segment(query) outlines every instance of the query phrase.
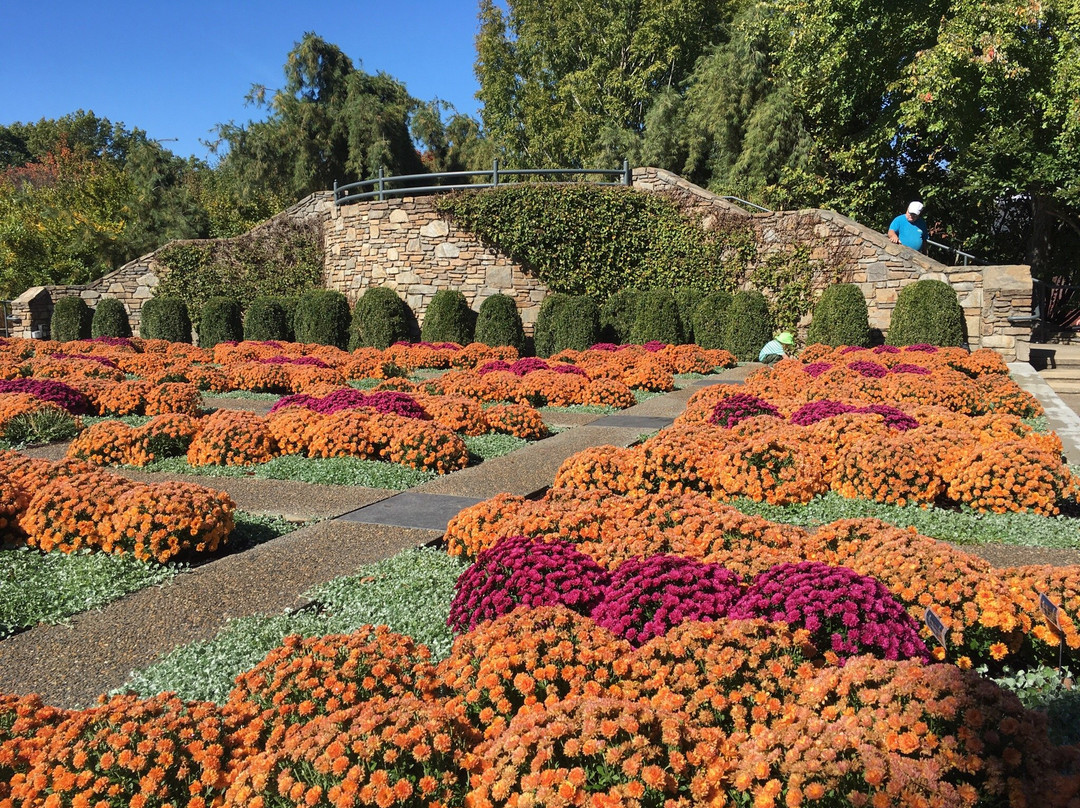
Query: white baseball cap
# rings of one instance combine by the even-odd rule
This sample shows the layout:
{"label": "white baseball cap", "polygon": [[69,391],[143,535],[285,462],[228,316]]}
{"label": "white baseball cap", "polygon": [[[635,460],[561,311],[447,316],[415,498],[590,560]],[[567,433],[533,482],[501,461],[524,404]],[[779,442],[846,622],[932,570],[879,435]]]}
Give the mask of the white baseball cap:
{"label": "white baseball cap", "polygon": [[924,207],[922,202],[916,201],[912,201],[909,205],[907,209],[907,213],[913,214],[917,216],[921,215]]}

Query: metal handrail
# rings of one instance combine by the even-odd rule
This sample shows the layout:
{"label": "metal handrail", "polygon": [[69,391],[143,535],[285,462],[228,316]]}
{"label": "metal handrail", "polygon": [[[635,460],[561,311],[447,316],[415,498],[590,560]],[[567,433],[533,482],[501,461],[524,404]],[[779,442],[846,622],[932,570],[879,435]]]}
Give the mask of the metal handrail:
{"label": "metal handrail", "polygon": [[[380,167],[377,177],[343,185],[334,182],[334,202],[336,206],[371,199],[382,201],[386,198],[453,191],[490,188],[508,184],[499,180],[506,177],[585,176],[618,177],[618,182],[594,182],[595,185],[613,185],[632,186],[632,172],[628,160],[624,160],[622,169],[501,169],[496,158],[491,170],[446,172],[430,174],[417,174],[386,177]],[[420,180],[467,179],[485,180],[478,182],[409,186],[402,188],[387,188],[388,183],[407,182]]]}
{"label": "metal handrail", "polygon": [[740,205],[753,207],[762,212],[772,213],[773,211],[768,208],[746,200],[733,196],[723,196],[722,199],[726,201],[731,201],[739,203]]}
{"label": "metal handrail", "polygon": [[971,263],[979,264],[984,263],[975,256],[944,244],[927,239],[925,243],[929,245],[949,251],[953,253],[958,257],[963,258],[963,266],[969,266],[969,259]]}

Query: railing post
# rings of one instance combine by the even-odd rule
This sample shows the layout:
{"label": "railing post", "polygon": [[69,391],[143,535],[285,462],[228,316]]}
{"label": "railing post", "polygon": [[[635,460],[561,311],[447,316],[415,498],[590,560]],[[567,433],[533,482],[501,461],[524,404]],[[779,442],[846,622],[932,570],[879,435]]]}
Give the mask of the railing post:
{"label": "railing post", "polygon": [[336,205],[339,199],[338,194],[338,182],[335,178],[333,185],[333,196],[335,204]]}
{"label": "railing post", "polygon": [[383,184],[384,171],[381,165],[378,170],[378,197],[379,201],[384,201],[384,182]]}
{"label": "railing post", "polygon": [[632,186],[632,173],[628,159],[624,157],[623,166],[623,184],[627,186]]}
{"label": "railing post", "polygon": [[498,186],[499,180],[499,162],[498,158],[493,158],[492,182],[493,186]]}

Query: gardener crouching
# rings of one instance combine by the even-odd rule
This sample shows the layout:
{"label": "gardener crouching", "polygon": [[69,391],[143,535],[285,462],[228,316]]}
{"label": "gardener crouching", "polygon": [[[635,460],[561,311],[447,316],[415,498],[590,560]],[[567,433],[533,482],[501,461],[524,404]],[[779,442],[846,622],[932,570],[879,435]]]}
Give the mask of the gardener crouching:
{"label": "gardener crouching", "polygon": [[785,346],[789,348],[794,347],[794,339],[792,333],[786,331],[778,334],[775,338],[764,345],[759,354],[758,361],[767,364],[772,364],[786,357]]}

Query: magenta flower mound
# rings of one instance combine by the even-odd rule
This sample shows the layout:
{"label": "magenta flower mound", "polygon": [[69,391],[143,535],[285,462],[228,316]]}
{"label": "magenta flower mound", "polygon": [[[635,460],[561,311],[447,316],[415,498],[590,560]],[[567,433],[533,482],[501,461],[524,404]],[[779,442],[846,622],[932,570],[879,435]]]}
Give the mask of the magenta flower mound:
{"label": "magenta flower mound", "polygon": [[880,345],[873,348],[873,353],[878,354],[895,354],[900,352],[899,348],[895,346],[885,345]]}
{"label": "magenta flower mound", "polygon": [[854,411],[862,413],[875,413],[882,416],[885,420],[885,426],[900,431],[906,431],[920,426],[920,422],[911,416],[892,406],[883,404],[872,404]]}
{"label": "magenta flower mound", "polygon": [[41,400],[51,402],[56,404],[71,414],[79,415],[89,413],[91,409],[89,400],[82,392],[64,382],[48,379],[38,379],[26,378],[24,379],[0,380],[0,393],[26,393],[32,395]]}
{"label": "magenta flower mound", "polygon": [[727,428],[733,427],[745,419],[762,415],[780,417],[780,413],[775,406],[753,395],[744,393],[738,393],[724,399],[716,404],[709,418],[710,423]]}
{"label": "magenta flower mound", "polygon": [[501,371],[511,371],[511,364],[503,360],[492,360],[485,363],[478,369],[477,373],[482,376],[492,372]]}
{"label": "magenta flower mound", "polygon": [[106,357],[98,356],[91,354],[78,354],[52,353],[49,358],[56,359],[70,359],[87,360],[95,362],[111,369],[118,369],[118,365],[112,360]]}
{"label": "magenta flower mound", "polygon": [[366,395],[366,402],[363,406],[374,408],[378,413],[390,413],[404,417],[422,420],[429,420],[430,416],[413,397],[405,393],[397,391],[378,391]]}
{"label": "magenta flower mound", "polygon": [[831,651],[837,654],[841,662],[854,655],[871,654],[889,660],[916,658],[929,661],[927,648],[919,636],[917,623],[881,582],[872,577],[861,575],[850,569],[812,561],[776,565],[756,577],[740,600],[730,610],[729,619],[746,619],[761,618],[808,630],[812,641],[821,652]]}
{"label": "magenta flower mound", "polygon": [[523,377],[529,373],[540,370],[548,370],[550,366],[543,359],[536,357],[526,357],[512,362],[509,371],[517,376]]}
{"label": "magenta flower mound", "polygon": [[844,355],[862,350],[864,349],[859,346],[845,346],[839,350],[840,355]]}
{"label": "magenta flower mound", "polygon": [[590,614],[596,623],[622,637],[636,647],[688,620],[709,622],[724,618],[741,596],[741,580],[738,574],[719,565],[678,556],[658,555],[645,558],[635,558],[625,561],[611,574],[600,601]]}
{"label": "magenta flower mound", "polygon": [[938,351],[938,347],[925,343],[920,343],[918,344],[910,345],[905,347],[904,350],[911,352],[934,353]]}
{"label": "magenta flower mound", "polygon": [[611,352],[620,350],[621,346],[611,343],[597,343],[589,347],[589,350]]}
{"label": "magenta flower mound", "polygon": [[479,554],[475,563],[460,575],[455,585],[456,592],[450,607],[448,625],[459,633],[470,631],[482,622],[492,620],[520,606],[535,607],[562,605],[586,617],[600,599],[609,574],[589,556],[576,549],[573,544],[559,540],[547,542],[522,536],[500,539],[495,545]]}
{"label": "magenta flower mound", "polygon": [[791,423],[801,426],[808,426],[824,419],[855,411],[857,408],[851,405],[836,401],[828,400],[819,400],[809,402],[794,412],[789,419]]}
{"label": "magenta flower mound", "polygon": [[832,363],[825,362],[807,363],[802,369],[803,371],[815,379],[833,367]]}
{"label": "magenta flower mound", "polygon": [[549,368],[554,372],[571,375],[579,375],[585,377],[589,376],[588,375],[585,370],[575,365],[567,363],[556,363]]}
{"label": "magenta flower mound", "polygon": [[346,409],[371,408],[381,413],[391,413],[405,417],[426,420],[431,418],[412,397],[404,393],[393,391],[383,391],[367,394],[352,388],[342,388],[320,398],[304,394],[296,394],[282,397],[270,408],[270,413],[291,406],[303,407],[325,415],[329,415]]}
{"label": "magenta flower mound", "polygon": [[917,375],[931,375],[932,371],[925,367],[918,365],[907,363],[903,363],[893,366],[890,370],[891,373],[905,373]]}
{"label": "magenta flower mound", "polygon": [[645,342],[642,347],[649,352],[657,352],[667,348],[667,343],[656,340]]}
{"label": "magenta flower mound", "polygon": [[127,338],[106,336],[93,337],[87,341],[96,342],[115,347],[125,347],[134,349],[138,352],[131,340]]}
{"label": "magenta flower mound", "polygon": [[259,363],[266,364],[286,364],[306,366],[312,366],[322,368],[329,368],[329,365],[316,357],[310,356],[290,357],[279,355],[269,358],[258,360]]}
{"label": "magenta flower mound", "polygon": [[859,360],[848,364],[847,367],[865,377],[872,378],[882,378],[888,374],[888,369],[884,366],[875,362]]}
{"label": "magenta flower mound", "polygon": [[291,406],[313,409],[310,405],[314,402],[318,402],[319,399],[308,394],[293,394],[280,397],[270,408],[269,413],[273,413],[281,409]]}

